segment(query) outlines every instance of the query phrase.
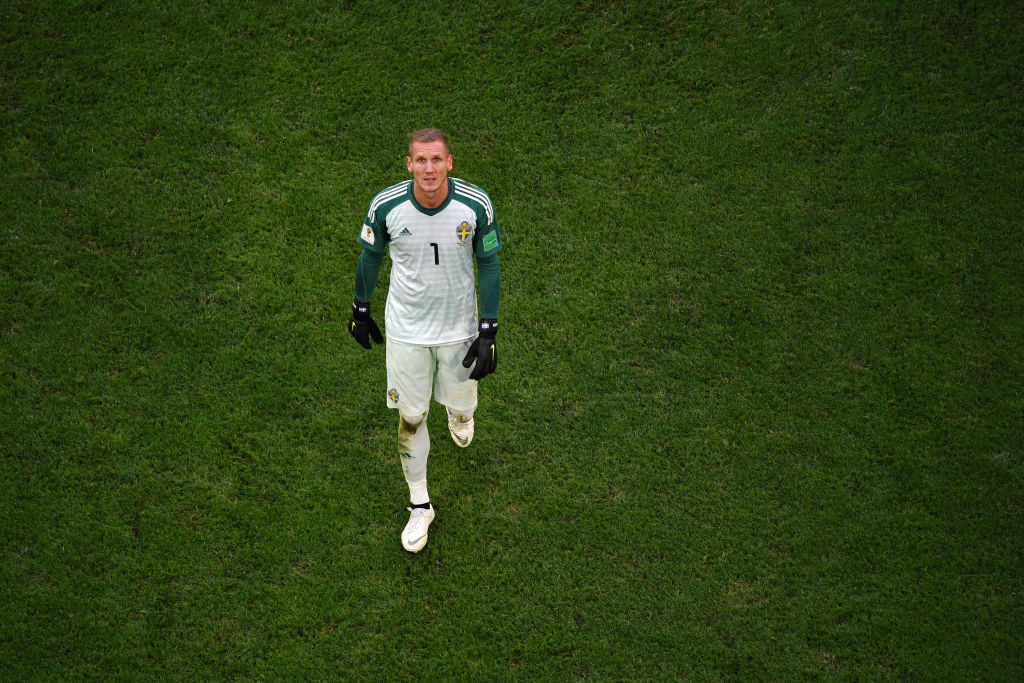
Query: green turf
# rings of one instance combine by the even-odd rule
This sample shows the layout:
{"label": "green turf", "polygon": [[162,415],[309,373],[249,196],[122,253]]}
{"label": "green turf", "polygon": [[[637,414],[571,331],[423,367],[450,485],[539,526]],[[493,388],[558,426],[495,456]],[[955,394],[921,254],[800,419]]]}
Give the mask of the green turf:
{"label": "green turf", "polygon": [[[1024,10],[1018,2],[621,3],[117,2],[10,2],[0,8],[0,677],[10,680],[102,678],[655,679],[1019,679],[1024,677],[1024,428],[1024,234]],[[405,178],[404,136],[425,124],[450,132],[457,175],[489,190],[504,233],[499,372],[483,381],[475,444],[463,452],[448,441],[441,410],[431,413],[430,489],[439,511],[426,550],[412,557],[399,546],[407,494],[396,450],[396,416],[384,407],[384,350],[363,351],[345,334],[361,218],[376,191]],[[383,311],[387,267],[374,306]]]}

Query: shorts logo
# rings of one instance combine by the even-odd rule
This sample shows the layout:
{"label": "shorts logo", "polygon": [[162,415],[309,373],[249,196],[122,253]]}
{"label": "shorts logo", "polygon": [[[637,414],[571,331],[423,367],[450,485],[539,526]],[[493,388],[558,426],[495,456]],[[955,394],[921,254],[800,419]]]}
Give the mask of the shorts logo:
{"label": "shorts logo", "polygon": [[392,388],[388,392],[387,396],[392,403],[397,404],[399,399],[399,395],[396,389]]}
{"label": "shorts logo", "polygon": [[456,228],[456,236],[460,244],[465,244],[466,242],[472,234],[472,226],[468,222],[464,221]]}

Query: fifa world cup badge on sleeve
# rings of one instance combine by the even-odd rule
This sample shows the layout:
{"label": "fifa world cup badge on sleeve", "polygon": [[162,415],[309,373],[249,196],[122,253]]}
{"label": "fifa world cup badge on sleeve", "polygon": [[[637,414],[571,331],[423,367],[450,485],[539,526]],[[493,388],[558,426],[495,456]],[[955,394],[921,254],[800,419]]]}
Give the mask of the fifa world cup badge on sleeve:
{"label": "fifa world cup badge on sleeve", "polygon": [[496,233],[492,232],[484,236],[483,240],[483,244],[485,252],[492,250],[498,246],[498,237]]}

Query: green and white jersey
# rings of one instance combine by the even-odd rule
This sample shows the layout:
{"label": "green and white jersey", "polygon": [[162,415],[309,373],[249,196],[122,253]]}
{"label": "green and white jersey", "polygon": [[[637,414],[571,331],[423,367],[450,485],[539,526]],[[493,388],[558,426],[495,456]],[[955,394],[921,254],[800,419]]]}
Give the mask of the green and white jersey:
{"label": "green and white jersey", "polygon": [[444,204],[434,209],[425,209],[415,200],[412,179],[383,190],[372,200],[358,240],[366,249],[380,253],[389,247],[392,264],[385,314],[385,330],[388,338],[410,345],[431,346],[454,344],[473,338],[477,331],[477,305],[474,256],[489,256],[501,250],[501,238],[492,203],[484,190],[456,178],[448,178],[448,194]]}

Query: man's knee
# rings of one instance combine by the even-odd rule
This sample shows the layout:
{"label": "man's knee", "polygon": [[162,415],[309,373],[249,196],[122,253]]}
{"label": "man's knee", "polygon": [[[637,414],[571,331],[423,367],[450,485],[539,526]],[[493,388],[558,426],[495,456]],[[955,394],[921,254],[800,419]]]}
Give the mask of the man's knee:
{"label": "man's knee", "polygon": [[404,453],[408,453],[412,451],[414,445],[413,438],[423,425],[427,412],[413,419],[399,412],[400,417],[398,435],[398,440],[400,452]]}
{"label": "man's knee", "polygon": [[410,417],[400,412],[399,435],[402,436],[411,436],[415,434],[425,419],[427,414],[423,413],[417,417]]}

